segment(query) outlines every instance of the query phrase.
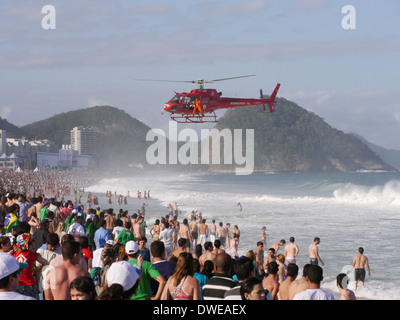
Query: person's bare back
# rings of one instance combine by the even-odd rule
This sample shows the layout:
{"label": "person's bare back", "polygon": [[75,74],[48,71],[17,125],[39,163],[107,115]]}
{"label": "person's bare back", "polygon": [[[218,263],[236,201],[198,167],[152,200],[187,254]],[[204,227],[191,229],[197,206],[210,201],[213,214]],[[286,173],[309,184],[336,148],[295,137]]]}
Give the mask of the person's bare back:
{"label": "person's bare back", "polygon": [[297,245],[293,243],[290,243],[286,245],[285,249],[284,254],[286,258],[293,258],[297,257],[299,250]]}
{"label": "person's bare back", "polygon": [[276,279],[276,275],[274,274],[269,274],[268,276],[263,279],[262,284],[263,288],[268,290],[271,294],[274,300],[277,300],[277,296],[279,289],[279,283]]}
{"label": "person's bare back", "polygon": [[62,254],[63,260],[62,264],[50,269],[47,275],[47,279],[45,289],[45,300],[70,300],[70,292],[69,288],[72,281],[78,277],[83,276],[91,276],[86,270],[83,270],[78,266],[81,259],[81,251],[79,242],[74,240],[70,241],[64,241],[62,248]]}
{"label": "person's bare back", "polygon": [[71,282],[78,277],[83,276],[90,276],[90,274],[84,271],[69,261],[64,261],[62,265],[58,266],[53,269],[49,271],[48,281],[49,287],[46,291],[45,295],[47,300],[70,300],[70,292],[69,287]]}
{"label": "person's bare back", "polygon": [[289,289],[288,296],[289,294],[289,300],[293,300],[294,296],[298,293],[302,291],[306,290],[309,288],[309,284],[305,277],[303,277],[299,279],[294,281],[290,284]]}
{"label": "person's bare back", "polygon": [[295,280],[290,277],[288,277],[280,284],[279,288],[279,292],[278,294],[279,300],[289,300],[289,288],[290,286]]}

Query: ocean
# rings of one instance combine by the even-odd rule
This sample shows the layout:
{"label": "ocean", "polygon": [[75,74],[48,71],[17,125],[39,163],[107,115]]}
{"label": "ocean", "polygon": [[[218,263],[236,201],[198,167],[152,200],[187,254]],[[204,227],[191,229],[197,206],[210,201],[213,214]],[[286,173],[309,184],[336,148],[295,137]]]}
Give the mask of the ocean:
{"label": "ocean", "polygon": [[[309,262],[308,247],[316,236],[320,238],[319,252],[324,264],[324,278],[320,286],[338,296],[335,279],[337,275],[343,271],[347,272],[359,247],[363,247],[371,268],[371,277],[367,275],[364,289],[359,286],[356,292],[357,299],[400,300],[400,258],[397,244],[400,222],[400,173],[388,172],[320,173],[256,173],[246,176],[230,174],[158,172],[142,173],[136,175],[105,179],[85,190],[98,195],[101,207],[113,207],[115,212],[120,208],[126,209],[131,214],[140,208],[141,203],[146,203],[146,222],[149,230],[156,219],[169,213],[166,205],[177,203],[180,211],[179,222],[185,217],[190,219],[190,211],[195,210],[200,211],[209,224],[213,218],[218,223],[230,222],[232,226],[238,225],[241,234],[238,252],[244,256],[249,249],[256,250],[256,244],[261,238],[261,227],[266,226],[268,235],[265,256],[270,245],[284,238],[287,243],[292,235],[300,250],[297,260],[300,275],[304,264]],[[127,205],[118,206],[114,197],[111,205],[106,202],[105,191],[111,191],[124,196],[130,191],[130,196]],[[137,199],[137,192],[141,190],[142,198],[145,190],[150,190],[151,199]],[[350,273],[349,289],[354,289],[354,281]],[[242,204],[242,211],[238,210],[237,202]],[[283,246],[277,253],[283,253]]]}

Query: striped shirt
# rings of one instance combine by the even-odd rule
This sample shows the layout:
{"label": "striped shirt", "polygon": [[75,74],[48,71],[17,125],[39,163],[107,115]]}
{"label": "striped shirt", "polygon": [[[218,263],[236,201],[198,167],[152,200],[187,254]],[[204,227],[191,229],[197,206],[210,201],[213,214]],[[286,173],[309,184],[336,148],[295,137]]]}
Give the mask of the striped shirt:
{"label": "striped shirt", "polygon": [[238,283],[230,277],[226,275],[216,275],[209,279],[203,287],[203,294],[204,300],[223,300],[225,292],[236,286],[237,286]]}

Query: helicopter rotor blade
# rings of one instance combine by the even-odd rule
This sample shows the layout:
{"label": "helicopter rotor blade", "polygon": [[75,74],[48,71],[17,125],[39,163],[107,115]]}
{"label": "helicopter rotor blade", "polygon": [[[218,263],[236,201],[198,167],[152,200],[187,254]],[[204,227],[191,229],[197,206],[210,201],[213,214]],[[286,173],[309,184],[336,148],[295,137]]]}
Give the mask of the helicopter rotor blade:
{"label": "helicopter rotor blade", "polygon": [[193,80],[188,81],[172,80],[166,80],[150,79],[135,79],[133,80],[142,81],[147,81],[164,82],[179,82],[192,83],[196,83],[196,81],[191,81]]}
{"label": "helicopter rotor blade", "polygon": [[255,76],[254,74],[252,75],[248,75],[233,77],[225,78],[210,80],[202,80],[205,82],[211,82],[222,81],[234,79],[249,77]]}

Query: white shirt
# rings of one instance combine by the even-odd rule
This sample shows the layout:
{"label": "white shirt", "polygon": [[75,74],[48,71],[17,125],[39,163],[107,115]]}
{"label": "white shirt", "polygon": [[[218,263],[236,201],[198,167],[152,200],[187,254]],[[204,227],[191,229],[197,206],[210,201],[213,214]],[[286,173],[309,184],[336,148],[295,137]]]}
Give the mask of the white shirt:
{"label": "white shirt", "polygon": [[80,235],[81,236],[86,236],[85,230],[82,225],[76,222],[70,226],[67,233],[73,235],[76,241],[78,241]]}
{"label": "white shirt", "polygon": [[13,291],[8,291],[4,292],[0,292],[0,300],[38,300],[30,296],[23,295],[17,292]]}
{"label": "white shirt", "polygon": [[293,300],[335,300],[334,296],[330,293],[322,289],[308,289],[306,290],[298,293],[294,296]]}
{"label": "white shirt", "polygon": [[159,239],[164,242],[165,247],[171,247],[172,245],[172,236],[173,230],[168,228],[161,231],[160,234]]}
{"label": "white shirt", "polygon": [[120,232],[125,229],[123,226],[117,226],[116,228],[115,226],[112,232],[113,236],[114,234],[114,239],[117,239]]}

